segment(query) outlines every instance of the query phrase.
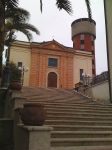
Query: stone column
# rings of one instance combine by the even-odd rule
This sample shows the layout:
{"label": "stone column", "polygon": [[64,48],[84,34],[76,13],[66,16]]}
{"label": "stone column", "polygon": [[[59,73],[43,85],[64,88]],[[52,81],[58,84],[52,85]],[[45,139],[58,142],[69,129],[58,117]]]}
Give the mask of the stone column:
{"label": "stone column", "polygon": [[111,9],[112,1],[110,0],[106,1],[108,0],[104,0],[104,7],[105,19],[106,33],[106,39],[107,53],[108,70],[109,82],[109,91],[110,101],[112,104],[112,20]]}
{"label": "stone column", "polygon": [[50,142],[51,142],[50,138],[52,127],[44,126],[30,126],[18,125],[16,134],[15,149],[16,150],[50,150]]}

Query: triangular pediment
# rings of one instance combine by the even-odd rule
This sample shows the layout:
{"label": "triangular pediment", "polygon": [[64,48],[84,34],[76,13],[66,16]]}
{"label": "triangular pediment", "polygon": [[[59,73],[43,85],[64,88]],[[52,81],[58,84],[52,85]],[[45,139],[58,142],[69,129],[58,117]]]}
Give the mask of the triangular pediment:
{"label": "triangular pediment", "polygon": [[49,49],[58,50],[63,50],[61,51],[66,50],[64,51],[68,50],[61,44],[54,40],[52,41],[51,41],[44,43],[41,44],[40,47],[45,49]]}

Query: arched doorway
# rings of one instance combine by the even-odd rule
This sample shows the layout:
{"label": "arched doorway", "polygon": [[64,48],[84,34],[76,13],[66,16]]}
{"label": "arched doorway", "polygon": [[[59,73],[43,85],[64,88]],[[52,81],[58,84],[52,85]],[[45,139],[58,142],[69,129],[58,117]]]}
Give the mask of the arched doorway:
{"label": "arched doorway", "polygon": [[55,72],[51,72],[49,73],[48,74],[48,87],[56,87],[57,89],[57,74]]}

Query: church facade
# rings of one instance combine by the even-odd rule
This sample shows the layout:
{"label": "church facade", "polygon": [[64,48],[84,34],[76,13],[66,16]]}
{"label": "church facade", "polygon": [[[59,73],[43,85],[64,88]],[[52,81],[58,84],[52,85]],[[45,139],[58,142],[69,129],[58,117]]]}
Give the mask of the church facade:
{"label": "church facade", "polygon": [[73,22],[71,26],[72,30],[72,35],[73,47],[67,47],[61,44],[55,40],[38,43],[39,42],[34,42],[30,43],[28,42],[18,41],[14,42],[11,48],[10,55],[10,60],[18,65],[18,67],[21,67],[23,72],[23,85],[26,86],[39,87],[43,87],[47,88],[48,87],[63,88],[70,89],[75,87],[75,84],[79,82],[82,78],[83,73],[84,73],[90,76],[95,76],[95,50],[94,46],[95,36],[95,21],[93,20],[90,21],[88,18],[82,18]]}

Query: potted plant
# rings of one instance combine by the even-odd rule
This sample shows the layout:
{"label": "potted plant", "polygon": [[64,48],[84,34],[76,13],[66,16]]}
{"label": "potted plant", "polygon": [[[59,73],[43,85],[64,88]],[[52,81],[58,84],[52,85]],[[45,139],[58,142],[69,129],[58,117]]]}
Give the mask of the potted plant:
{"label": "potted plant", "polygon": [[22,75],[21,70],[18,70],[20,69],[16,66],[17,65],[11,62],[9,65],[10,71],[10,86],[9,87],[13,90],[21,90],[22,86],[21,79],[21,73]]}

